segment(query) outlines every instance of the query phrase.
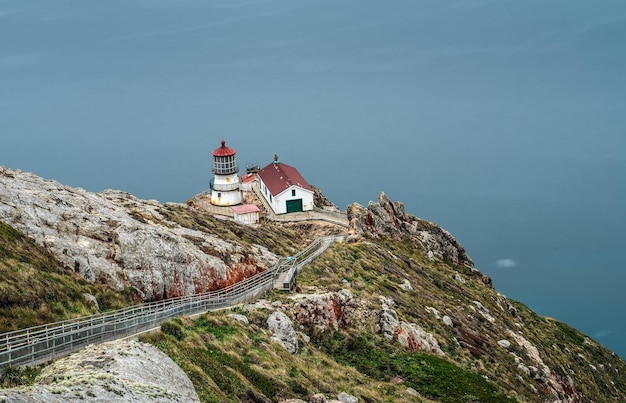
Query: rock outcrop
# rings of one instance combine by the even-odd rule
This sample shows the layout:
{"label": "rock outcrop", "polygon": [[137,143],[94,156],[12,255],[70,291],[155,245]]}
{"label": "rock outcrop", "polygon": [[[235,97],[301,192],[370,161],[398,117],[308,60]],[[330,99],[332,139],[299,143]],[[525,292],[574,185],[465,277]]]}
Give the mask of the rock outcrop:
{"label": "rock outcrop", "polygon": [[282,311],[273,311],[267,319],[267,324],[269,329],[273,335],[271,339],[275,342],[280,344],[288,351],[293,354],[297,353],[298,349],[298,345],[297,336],[290,318],[285,315]]}
{"label": "rock outcrop", "polygon": [[348,206],[347,213],[350,224],[351,237],[347,240],[355,241],[364,236],[377,237],[386,236],[398,240],[408,237],[416,244],[420,246],[431,259],[435,258],[449,262],[456,266],[463,265],[474,268],[473,262],[467,254],[464,248],[449,232],[433,223],[416,217],[405,212],[404,204],[400,202],[393,202],[381,191],[377,203],[370,201],[366,209],[356,202]]}
{"label": "rock outcrop", "polygon": [[338,330],[347,326],[351,323],[359,306],[359,301],[353,297],[349,290],[344,289],[338,292],[334,292],[322,294],[299,295],[294,298],[295,303],[291,309],[297,322],[304,326],[308,326],[312,325],[321,328],[331,328],[334,330]]}
{"label": "rock outcrop", "polygon": [[33,402],[53,402],[94,401],[105,402],[124,401],[141,403],[156,402],[200,402],[191,382],[184,372],[169,357],[152,345],[126,340],[93,345],[45,367],[33,386],[9,389],[3,389],[0,394],[4,401],[20,403]]}
{"label": "rock outcrop", "polygon": [[33,174],[0,167],[0,219],[34,239],[49,250],[69,269],[89,280],[105,283],[118,290],[127,287],[135,287],[143,300],[153,300],[197,293],[225,286],[273,265],[278,258],[261,246],[247,248],[240,244],[232,243],[206,233],[181,226],[167,219],[166,207],[156,201],[141,200],[125,192],[109,190],[95,193],[62,185],[57,182],[43,179]]}
{"label": "rock outcrop", "polygon": [[392,307],[396,304],[392,299],[381,295],[379,298],[381,302],[382,308],[378,315],[379,320],[377,326],[378,331],[386,338],[390,340],[395,339],[402,345],[412,352],[421,351],[433,352],[439,355],[444,355],[437,340],[432,334],[427,332],[420,326],[414,323],[409,323],[399,320],[397,312]]}

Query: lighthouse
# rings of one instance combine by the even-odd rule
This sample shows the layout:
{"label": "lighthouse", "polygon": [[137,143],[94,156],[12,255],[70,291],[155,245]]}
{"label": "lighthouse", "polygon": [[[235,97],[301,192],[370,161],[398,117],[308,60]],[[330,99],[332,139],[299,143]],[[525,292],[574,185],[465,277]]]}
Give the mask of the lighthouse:
{"label": "lighthouse", "polygon": [[212,152],[213,158],[213,171],[214,177],[211,183],[211,204],[219,206],[230,206],[240,204],[242,201],[239,178],[237,174],[239,170],[236,161],[236,150],[226,146],[224,140],[221,140],[221,146]]}

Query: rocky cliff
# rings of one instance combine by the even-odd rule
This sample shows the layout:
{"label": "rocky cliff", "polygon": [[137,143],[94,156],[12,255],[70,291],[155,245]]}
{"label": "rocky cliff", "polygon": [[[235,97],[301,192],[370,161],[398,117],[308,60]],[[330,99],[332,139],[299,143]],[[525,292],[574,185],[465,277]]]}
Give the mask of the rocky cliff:
{"label": "rocky cliff", "polygon": [[[496,292],[490,278],[482,274],[453,235],[434,224],[406,213],[403,205],[382,194],[366,207],[353,203],[347,210],[350,226],[347,242],[335,244],[299,273],[296,293],[272,292],[265,300],[194,318],[178,318],[162,324],[161,331],[142,336],[141,340],[159,348],[178,364],[192,383],[200,401],[337,401],[548,402],[626,402],[626,363],[592,339],[559,321],[539,316],[520,303]],[[228,284],[272,265],[278,255],[289,255],[319,234],[344,231],[327,223],[265,224],[248,228],[227,220],[219,220],[185,206],[144,201],[119,191],[91,193],[2,167],[0,171],[0,220],[31,237],[55,256],[70,273],[120,289],[133,286],[145,300],[206,290]],[[58,393],[60,385],[85,397],[109,388],[122,399],[137,401],[158,393],[151,373],[128,382],[121,371],[107,372],[109,381],[86,389],[82,380],[100,377],[101,363],[110,358],[70,358],[91,367],[87,373],[80,373],[63,363],[44,370],[27,396],[44,396],[36,393]],[[121,347],[119,357],[147,348],[142,344]],[[194,396],[182,394],[166,386],[162,396]],[[155,356],[151,354],[136,359],[151,363]],[[12,266],[17,258],[9,257],[5,265]],[[132,362],[117,364],[134,368]]]}
{"label": "rocky cliff", "polygon": [[59,360],[44,369],[37,379],[36,384],[28,387],[0,390],[0,401],[17,403],[40,402],[54,403],[88,401],[108,402],[123,401],[140,403],[159,402],[199,402],[198,397],[191,382],[184,372],[166,355],[151,345],[130,341],[115,341],[87,347],[80,352]]}
{"label": "rocky cliff", "polygon": [[33,174],[0,167],[0,219],[27,235],[52,252],[65,267],[78,273],[87,280],[107,284],[115,289],[134,288],[143,300],[153,300],[197,293],[225,286],[273,266],[278,257],[262,245],[241,242],[235,236],[227,240],[217,234],[183,226],[170,218],[174,211],[184,209],[184,205],[162,205],[155,201],[141,200],[125,192],[109,190],[97,193],[62,185],[55,181],[43,179]]}
{"label": "rocky cliff", "polygon": [[351,229],[350,241],[357,241],[365,235],[375,238],[389,237],[398,240],[408,237],[420,246],[431,260],[442,259],[456,266],[463,265],[474,268],[474,264],[467,254],[464,248],[449,232],[433,223],[405,213],[404,204],[400,202],[393,202],[381,191],[377,202],[370,201],[366,208],[356,203],[349,205],[347,211]]}

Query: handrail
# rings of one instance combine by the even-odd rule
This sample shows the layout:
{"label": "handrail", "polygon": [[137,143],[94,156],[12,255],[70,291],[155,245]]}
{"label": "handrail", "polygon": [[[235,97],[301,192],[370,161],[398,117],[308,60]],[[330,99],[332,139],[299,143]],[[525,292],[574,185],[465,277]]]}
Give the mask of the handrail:
{"label": "handrail", "polygon": [[296,274],[298,274],[304,265],[309,263],[327,249],[330,244],[341,237],[322,237],[315,240],[310,246],[316,245],[313,247],[307,248],[306,252],[300,254],[291,264],[291,265],[287,271],[283,271],[285,274],[280,288],[284,290],[291,290],[295,284]]}
{"label": "handrail", "polygon": [[9,366],[24,365],[32,365],[70,354],[92,343],[98,343],[135,335],[158,326],[165,320],[179,316],[196,314],[208,311],[230,307],[254,299],[273,288],[274,282],[280,273],[308,263],[338,238],[334,237],[320,237],[296,254],[288,258],[281,258],[272,269],[266,270],[224,288],[190,296],[182,296],[133,306],[109,312],[71,319],[0,334],[0,371]]}

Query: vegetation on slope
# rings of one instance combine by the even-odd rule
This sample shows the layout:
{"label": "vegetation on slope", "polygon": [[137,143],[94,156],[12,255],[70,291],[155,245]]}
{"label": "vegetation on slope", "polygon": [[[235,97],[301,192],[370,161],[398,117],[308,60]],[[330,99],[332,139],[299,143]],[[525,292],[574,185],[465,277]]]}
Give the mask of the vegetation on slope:
{"label": "vegetation on slope", "polygon": [[97,313],[98,310],[94,303],[85,298],[84,294],[88,293],[96,297],[101,311],[119,309],[136,303],[131,293],[119,293],[103,285],[91,283],[73,272],[65,269],[54,257],[42,247],[10,226],[0,222],[0,275],[2,279],[0,283],[0,333]]}
{"label": "vegetation on slope", "polygon": [[[286,398],[306,398],[317,392],[333,396],[343,390],[365,401],[416,401],[469,402],[543,401],[551,399],[548,379],[559,384],[563,391],[586,401],[626,401],[626,364],[617,356],[583,334],[560,322],[537,315],[523,305],[498,294],[481,273],[466,266],[455,266],[448,261],[430,260],[417,239],[394,240],[387,238],[370,239],[366,237],[355,243],[335,245],[302,271],[298,278],[299,292],[307,294],[348,289],[369,314],[338,330],[307,325],[300,328],[298,354],[291,354],[272,340],[266,321],[269,313],[263,309],[251,312],[232,310],[246,315],[251,323],[244,325],[226,316],[227,312],[210,313],[195,319],[183,318],[165,322],[160,331],[142,337],[171,356],[188,375],[203,401],[276,401]],[[133,303],[132,297],[86,281],[61,266],[53,256],[12,228],[0,223],[0,268],[4,280],[0,286],[0,332],[95,313],[95,307],[83,297],[84,292],[96,296],[102,310],[114,309]],[[168,205],[160,211],[169,221],[247,245],[258,244],[281,256],[291,255],[321,231],[310,223],[280,225],[266,222],[256,228],[223,221],[182,206]],[[400,321],[417,324],[436,338],[445,356],[412,351],[382,336],[377,328],[377,313],[381,306],[380,296],[392,299]],[[289,307],[293,302],[288,294],[271,293],[269,298]],[[32,377],[33,372],[10,372],[4,383]],[[535,350],[542,364],[551,371],[547,375],[530,357]],[[412,292],[399,286],[410,281]],[[408,393],[407,388],[417,390],[419,397]],[[445,315],[452,321],[453,327],[441,319]]]}
{"label": "vegetation on slope", "polygon": [[[519,362],[538,365],[530,361],[527,349],[514,341],[508,331],[521,335],[537,350],[538,355],[561,383],[587,399],[599,401],[623,401],[626,397],[626,363],[615,354],[566,324],[537,315],[522,304],[507,299],[485,284],[481,274],[463,266],[457,267],[428,259],[412,240],[397,241],[383,239],[336,246],[328,251],[301,273],[299,281],[304,290],[311,286],[338,290],[348,283],[352,293],[365,301],[382,294],[395,300],[395,309],[404,321],[417,323],[436,336],[447,358],[462,368],[472,371],[495,383],[510,396],[523,401],[541,401],[547,398],[545,380],[533,373],[530,377],[520,369]],[[414,289],[410,292],[403,291],[398,285],[408,279]],[[447,315],[452,319],[454,327],[446,326],[437,316]],[[512,343],[508,350],[497,343],[506,338]],[[425,389],[415,389],[429,396]]]}
{"label": "vegetation on slope", "polygon": [[[201,400],[205,402],[270,401],[292,398],[303,398],[318,393],[336,396],[339,391],[347,391],[356,394],[365,401],[423,401],[407,394],[404,387],[387,382],[381,382],[347,365],[343,365],[311,343],[304,343],[298,354],[293,355],[271,340],[266,324],[267,312],[258,311],[246,314],[251,324],[245,325],[225,316],[228,312],[207,313],[194,320],[186,319],[177,319],[164,323],[160,331],[142,337],[141,341],[153,344],[170,356],[190,377]],[[235,308],[234,312],[243,313]]]}
{"label": "vegetation on slope", "polygon": [[[551,399],[547,375],[526,371],[518,364],[539,366],[529,358],[533,348],[565,392],[593,401],[623,401],[626,397],[626,365],[619,357],[579,332],[560,322],[536,315],[522,304],[507,299],[492,289],[482,274],[464,266],[458,267],[439,261],[431,261],[412,240],[368,239],[352,244],[336,244],[301,272],[297,281],[303,294],[349,289],[363,307],[373,313],[380,306],[379,295],[394,299],[400,320],[418,324],[437,338],[445,356],[410,351],[394,340],[386,340],[376,329],[377,314],[364,315],[359,321],[337,330],[306,325],[300,329],[300,350],[294,356],[272,341],[265,321],[269,313],[263,311],[243,312],[252,323],[247,326],[225,316],[227,312],[207,314],[196,320],[179,319],[165,323],[161,331],[146,337],[142,340],[155,344],[173,358],[189,375],[203,401],[261,401],[268,398],[273,401],[291,397],[306,398],[318,392],[333,396],[342,391],[355,395],[362,401],[386,401],[503,402],[518,401],[539,402]],[[289,295],[274,293],[269,297],[287,307],[293,303]],[[508,331],[521,335],[528,345],[518,344]],[[414,291],[406,291],[398,285],[409,279]],[[455,323],[451,328],[440,319],[445,314]],[[511,341],[507,349],[497,343],[504,339]],[[420,397],[407,394],[407,387],[416,390]]]}
{"label": "vegetation on slope", "polygon": [[222,239],[228,242],[241,243],[249,246],[253,244],[264,246],[270,251],[280,256],[288,256],[302,248],[302,236],[297,232],[275,223],[265,223],[261,226],[250,226],[227,220],[221,220],[183,205],[169,204],[159,211],[166,219],[185,227],[204,232]]}

